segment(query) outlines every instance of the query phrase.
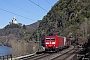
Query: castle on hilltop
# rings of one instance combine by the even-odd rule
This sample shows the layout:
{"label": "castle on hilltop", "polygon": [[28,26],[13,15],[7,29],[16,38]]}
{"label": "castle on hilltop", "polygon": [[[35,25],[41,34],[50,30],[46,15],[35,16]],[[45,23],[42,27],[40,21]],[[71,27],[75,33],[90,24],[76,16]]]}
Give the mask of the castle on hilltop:
{"label": "castle on hilltop", "polygon": [[10,23],[9,21],[9,24],[18,24],[18,22],[15,17],[15,15]]}
{"label": "castle on hilltop", "polygon": [[16,24],[22,26],[24,25],[20,23],[19,24],[16,18],[15,17],[14,15],[13,19],[10,19],[13,21],[9,22],[9,25]]}

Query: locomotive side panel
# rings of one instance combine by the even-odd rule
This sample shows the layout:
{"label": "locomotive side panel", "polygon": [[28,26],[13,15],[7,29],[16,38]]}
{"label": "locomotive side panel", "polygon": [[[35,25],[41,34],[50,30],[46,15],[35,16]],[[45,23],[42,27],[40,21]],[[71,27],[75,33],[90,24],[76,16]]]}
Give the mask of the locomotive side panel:
{"label": "locomotive side panel", "polygon": [[55,36],[55,40],[56,38],[55,43],[56,44],[55,47],[58,48],[59,44],[59,40],[58,36]]}
{"label": "locomotive side panel", "polygon": [[65,46],[64,45],[64,38],[60,38],[57,40],[59,40],[58,44],[59,42],[59,47]]}

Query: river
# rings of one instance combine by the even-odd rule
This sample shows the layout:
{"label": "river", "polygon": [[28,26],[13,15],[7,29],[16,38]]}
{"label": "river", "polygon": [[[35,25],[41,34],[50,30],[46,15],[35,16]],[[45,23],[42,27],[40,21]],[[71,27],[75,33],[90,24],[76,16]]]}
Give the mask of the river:
{"label": "river", "polygon": [[0,46],[0,56],[4,56],[11,53],[11,48],[6,46]]}

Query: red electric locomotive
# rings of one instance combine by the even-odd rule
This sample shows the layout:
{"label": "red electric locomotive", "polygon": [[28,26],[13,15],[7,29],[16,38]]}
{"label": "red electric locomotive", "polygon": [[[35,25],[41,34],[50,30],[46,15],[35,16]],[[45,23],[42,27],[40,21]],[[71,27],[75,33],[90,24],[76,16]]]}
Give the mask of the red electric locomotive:
{"label": "red electric locomotive", "polygon": [[56,52],[65,47],[68,47],[71,43],[70,39],[67,37],[60,37],[56,35],[57,36],[45,36],[45,40],[44,38],[45,44],[45,51],[55,51]]}

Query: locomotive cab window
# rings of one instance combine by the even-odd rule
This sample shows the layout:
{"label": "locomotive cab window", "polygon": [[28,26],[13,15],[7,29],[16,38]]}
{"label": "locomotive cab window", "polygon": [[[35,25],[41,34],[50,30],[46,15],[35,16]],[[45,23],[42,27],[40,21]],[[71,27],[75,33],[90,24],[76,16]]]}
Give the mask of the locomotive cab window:
{"label": "locomotive cab window", "polygon": [[55,38],[46,38],[46,40],[55,40]]}
{"label": "locomotive cab window", "polygon": [[55,38],[51,38],[51,40],[55,40]]}
{"label": "locomotive cab window", "polygon": [[46,40],[50,40],[50,38],[46,38]]}

